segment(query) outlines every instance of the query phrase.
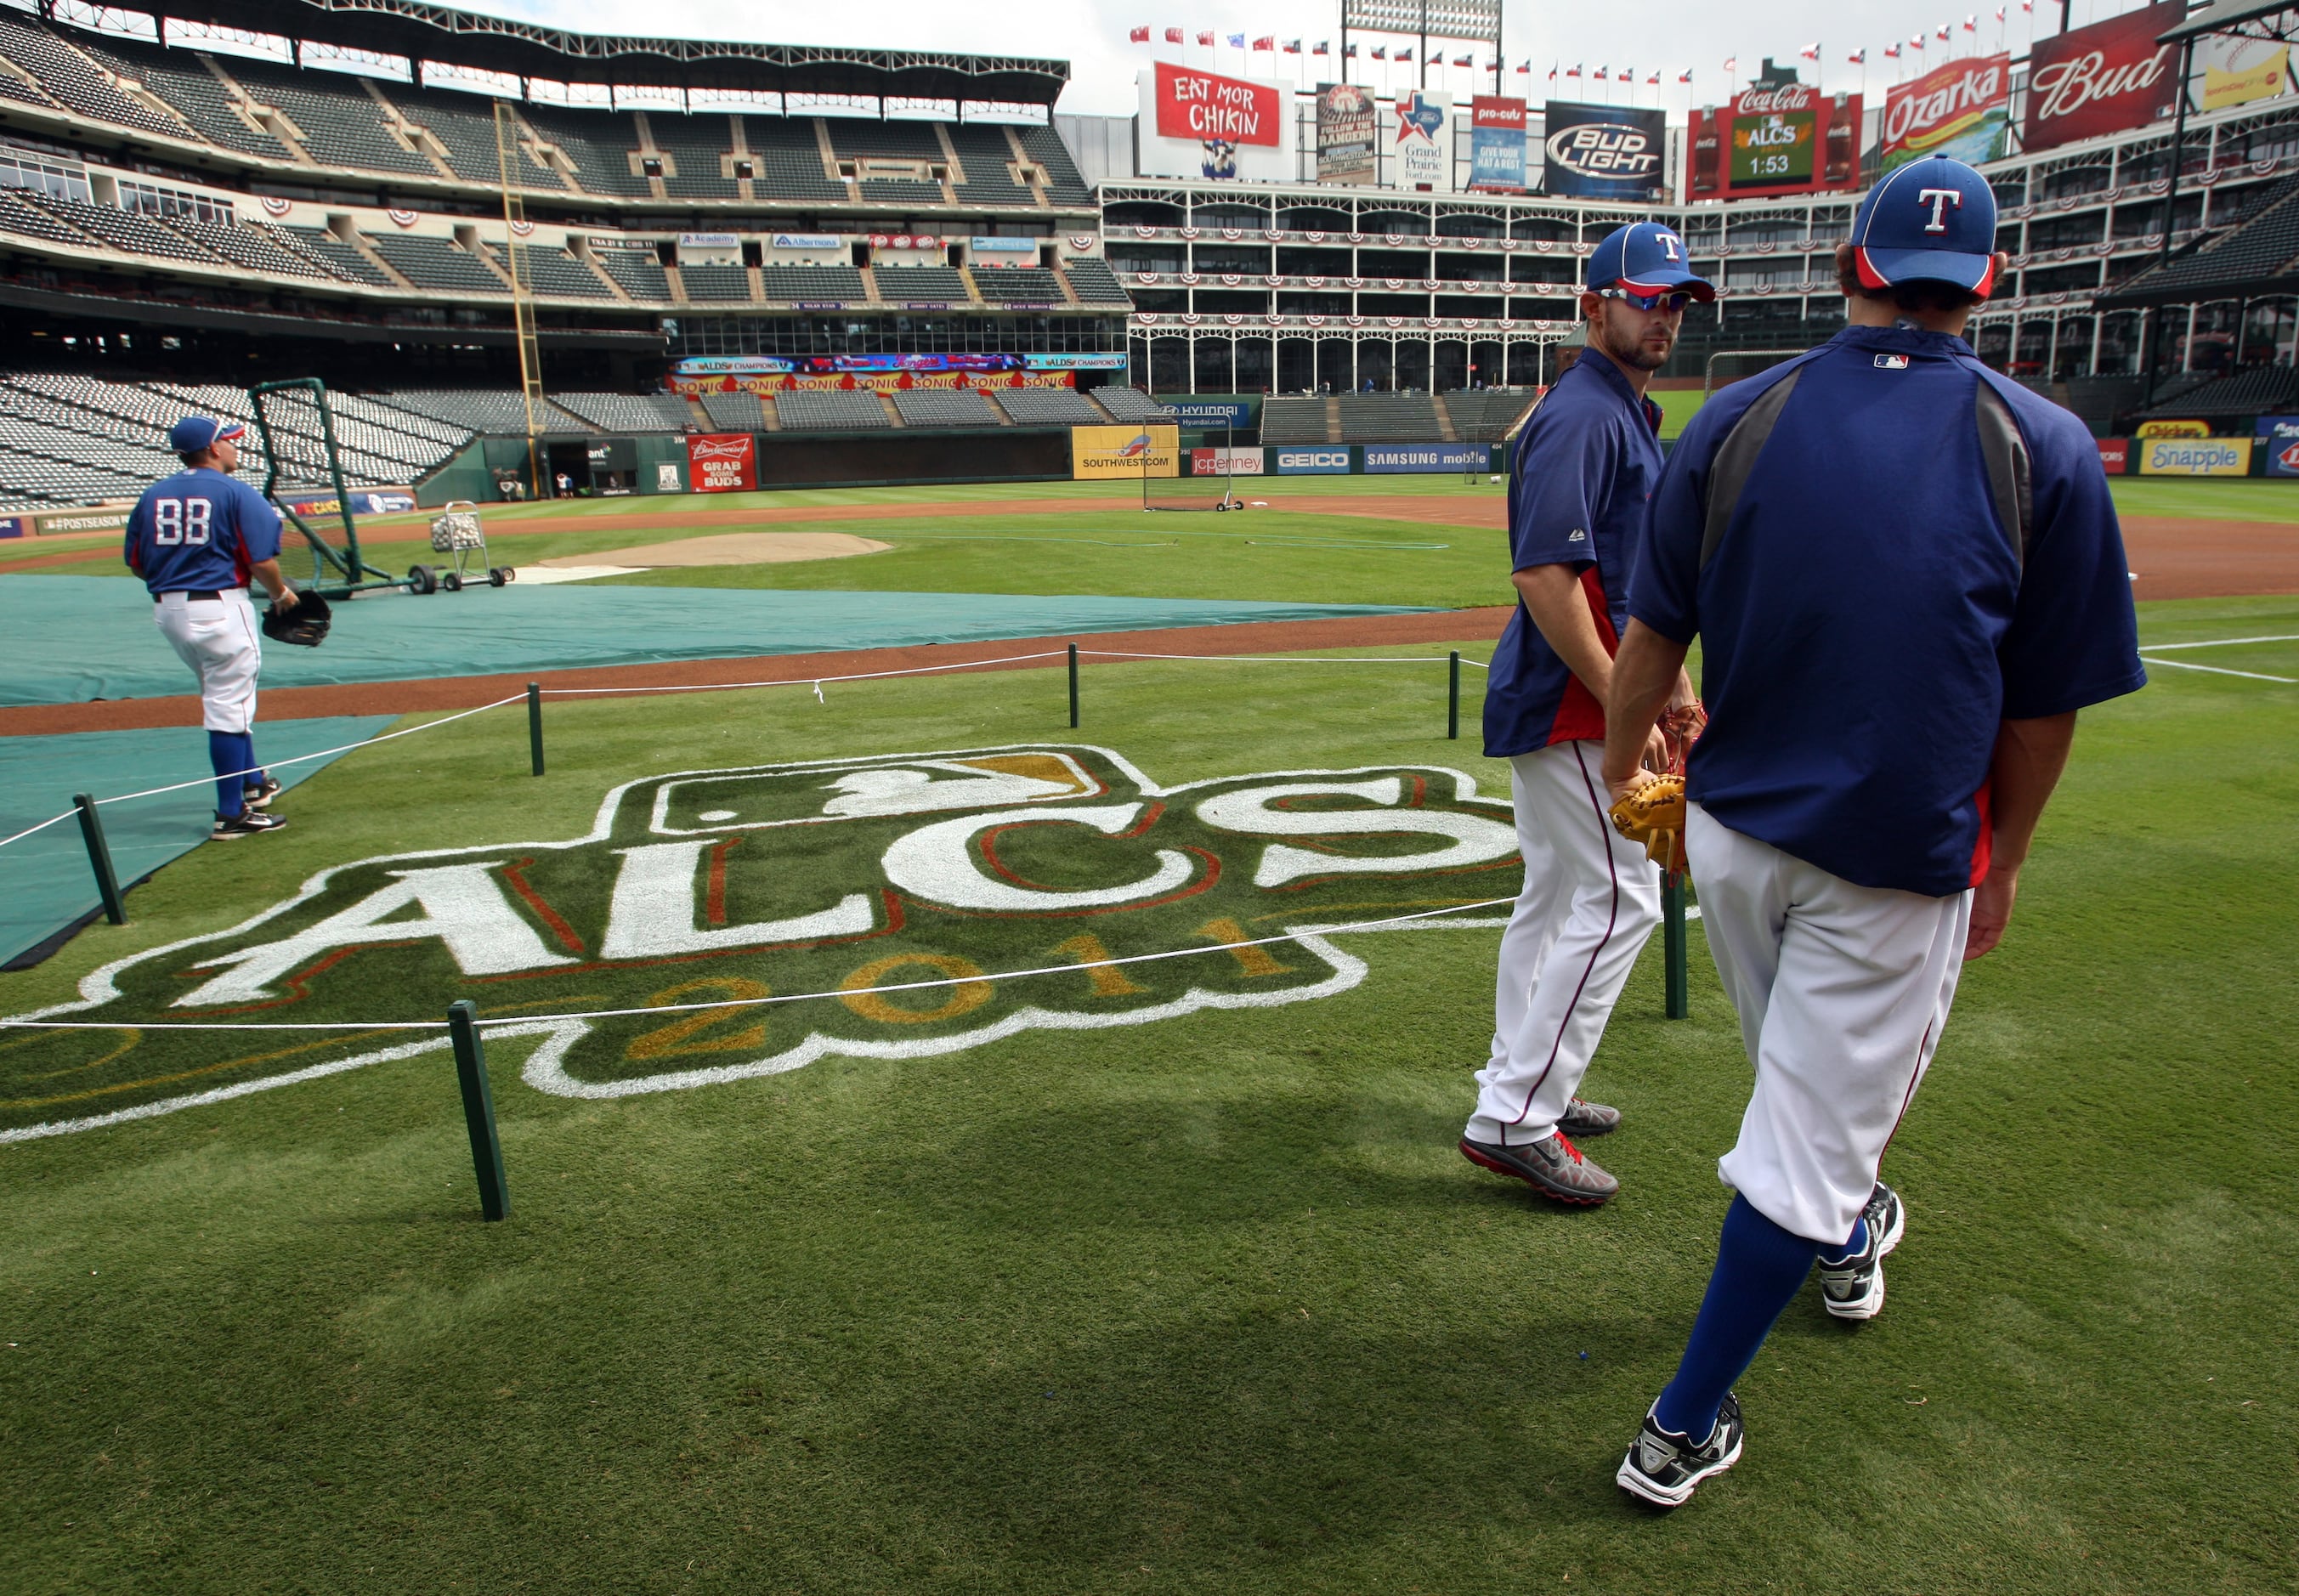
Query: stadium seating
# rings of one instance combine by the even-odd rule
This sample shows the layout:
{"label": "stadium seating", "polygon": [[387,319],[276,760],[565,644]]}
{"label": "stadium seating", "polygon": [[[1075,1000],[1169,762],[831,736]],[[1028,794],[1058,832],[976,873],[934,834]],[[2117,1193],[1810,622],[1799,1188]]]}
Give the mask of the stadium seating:
{"label": "stadium seating", "polygon": [[292,159],[286,147],[267,131],[254,129],[233,109],[234,98],[202,57],[191,52],[164,49],[131,41],[109,39],[100,45],[92,39],[75,38],[79,48],[118,77],[139,82],[145,89],[168,104],[200,135],[220,147],[281,162]]}
{"label": "stadium seating", "polygon": [[508,284],[485,262],[452,241],[427,236],[370,234],[368,241],[378,255],[418,288],[459,294],[508,295]]}
{"label": "stadium seating", "polygon": [[[437,142],[451,170],[466,181],[498,187],[502,179],[492,106],[488,101],[467,95],[418,94],[394,84],[386,93],[408,121],[425,129]],[[515,173],[524,182],[541,186],[531,162],[514,150]]]}
{"label": "stadium seating", "polygon": [[750,303],[751,298],[747,269],[740,265],[696,264],[681,266],[680,274],[689,301],[696,303]]}
{"label": "stadium seating", "polygon": [[25,25],[8,16],[0,16],[0,55],[30,73],[47,95],[63,107],[95,120],[182,139],[191,136],[189,125],[172,117],[164,116],[121,91],[96,62],[79,49],[71,38],[54,31]]}
{"label": "stadium seating", "polygon": [[[527,425],[523,397],[516,391],[484,390],[411,390],[392,392],[380,396],[394,406],[466,428],[474,433],[524,436]],[[574,416],[554,411],[549,417],[537,417],[538,424],[553,432],[578,432],[588,430]]]}
{"label": "stadium seating", "polygon": [[610,115],[531,104],[521,107],[521,116],[541,138],[558,148],[576,172],[576,181],[582,191],[595,195],[644,198],[651,193],[648,179],[632,170],[629,154],[637,149],[636,129],[627,115]]}
{"label": "stadium seating", "polygon": [[993,427],[1001,425],[1001,419],[979,392],[969,389],[915,389],[896,392],[891,396],[906,426],[916,428]]}
{"label": "stadium seating", "polygon": [[[1264,445],[1292,445],[1324,444],[1330,441],[1325,399],[1317,397],[1271,395],[1263,401],[1260,432]],[[1432,419],[1428,436],[1437,436]]]}
{"label": "stadium seating", "polygon": [[155,220],[113,207],[40,195],[26,195],[29,202],[82,232],[123,251],[213,265],[221,259],[213,252],[173,231]]}
{"label": "stadium seating", "polygon": [[1064,262],[1063,271],[1079,301],[1086,305],[1107,305],[1132,309],[1132,300],[1114,271],[1100,258],[1080,257]]}
{"label": "stadium seating", "polygon": [[1531,401],[1531,393],[1493,390],[1464,390],[1447,394],[1444,401],[1457,438],[1464,442],[1496,442]]}
{"label": "stadium seating", "polygon": [[814,118],[789,119],[752,115],[743,119],[745,145],[755,165],[753,191],[757,197],[781,200],[842,202],[850,197],[846,185],[826,175],[816,137]]}
{"label": "stadium seating", "polygon": [[867,302],[867,294],[859,271],[852,267],[817,267],[768,266],[760,269],[766,299],[775,303],[816,302],[858,305]]}
{"label": "stadium seating", "polygon": [[[1158,406],[1141,389],[1125,386],[1106,386],[1091,390],[1090,396],[1113,420],[1123,422],[1174,420],[1174,412],[1169,409]],[[1323,436],[1322,427],[1318,437]]]}
{"label": "stadium seating", "polygon": [[370,262],[353,245],[322,229],[281,226],[272,230],[284,244],[306,254],[342,280],[376,287],[392,287],[391,279]]}
{"label": "stadium seating", "polygon": [[1053,271],[1037,268],[983,268],[971,272],[975,287],[984,300],[992,303],[1030,303],[1059,305],[1067,302],[1058,279]]}
{"label": "stadium seating", "polygon": [[552,395],[553,403],[602,430],[616,433],[649,432],[683,432],[688,429],[692,419],[684,398],[665,395],[635,395],[618,393],[575,393]]}
{"label": "stadium seating", "polygon": [[1025,153],[1031,160],[1045,169],[1047,175],[1047,197],[1052,204],[1067,207],[1091,208],[1094,197],[1080,175],[1066,146],[1051,126],[1033,126],[1017,129]]}
{"label": "stadium seating", "polygon": [[888,428],[892,424],[877,395],[872,392],[846,390],[791,390],[773,395],[779,427],[784,430],[851,430]]}
{"label": "stadium seating", "polygon": [[2288,410],[2299,390],[2299,376],[2290,363],[2264,363],[2198,383],[2166,401],[2161,397],[2142,416],[2169,419],[2236,419]]}
{"label": "stadium seating", "polygon": [[1070,388],[1000,388],[992,391],[996,403],[1017,424],[1035,426],[1064,426],[1103,424],[1108,420],[1087,398]]}
{"label": "stadium seating", "polygon": [[671,297],[667,278],[656,256],[651,251],[635,249],[602,249],[593,257],[622,289],[635,300],[643,303],[668,303]]}
{"label": "stadium seating", "polygon": [[959,123],[945,128],[964,174],[965,181],[953,181],[953,192],[959,204],[1001,207],[1033,207],[1037,203],[1030,189],[1013,181],[1008,168],[1016,158],[1002,128]]}
{"label": "stadium seating", "polygon": [[[604,300],[612,298],[611,293],[586,264],[560,248],[527,246],[519,253],[523,278],[529,292],[539,296]],[[500,254],[493,257],[502,265]]]}
{"label": "stadium seating", "polygon": [[1339,403],[1343,441],[1352,443],[1374,442],[1428,442],[1442,436],[1434,405],[1427,395],[1342,395]]}
{"label": "stadium seating", "polygon": [[335,274],[287,245],[263,227],[203,220],[181,216],[168,219],[165,225],[219,256],[244,269],[277,275],[334,281]]}
{"label": "stadium seating", "polygon": [[748,392],[710,394],[701,396],[701,402],[713,426],[731,431],[758,431],[764,426],[764,420],[759,395]]}
{"label": "stadium seating", "polygon": [[61,244],[85,245],[90,241],[87,236],[69,226],[34,203],[34,197],[27,191],[0,188],[0,230]]}
{"label": "stadium seating", "polygon": [[679,116],[655,112],[647,118],[656,148],[669,157],[674,170],[663,178],[665,194],[672,198],[734,200],[741,196],[737,180],[722,172],[722,157],[731,150],[731,119],[723,115]]}
{"label": "stadium seating", "polygon": [[873,274],[880,299],[889,304],[925,303],[965,304],[972,302],[963,273],[951,267],[885,267],[876,268]]}
{"label": "stadium seating", "polygon": [[380,108],[351,79],[344,79],[339,89],[319,75],[299,72],[289,68],[234,59],[228,69],[255,101],[283,112],[301,135],[302,146],[320,163],[437,179],[439,170],[427,158],[407,148],[384,127]]}

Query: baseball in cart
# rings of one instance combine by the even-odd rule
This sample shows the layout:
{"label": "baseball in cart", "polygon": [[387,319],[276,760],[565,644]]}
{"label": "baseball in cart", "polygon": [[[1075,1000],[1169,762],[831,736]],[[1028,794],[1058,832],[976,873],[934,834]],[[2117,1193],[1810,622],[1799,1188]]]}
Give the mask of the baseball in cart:
{"label": "baseball in cart", "polygon": [[418,566],[415,569],[435,578],[437,586],[454,593],[482,574],[489,586],[499,587],[516,578],[513,567],[491,565],[477,504],[469,500],[452,500],[430,523],[430,543],[434,553],[446,557],[447,564],[441,569]]}

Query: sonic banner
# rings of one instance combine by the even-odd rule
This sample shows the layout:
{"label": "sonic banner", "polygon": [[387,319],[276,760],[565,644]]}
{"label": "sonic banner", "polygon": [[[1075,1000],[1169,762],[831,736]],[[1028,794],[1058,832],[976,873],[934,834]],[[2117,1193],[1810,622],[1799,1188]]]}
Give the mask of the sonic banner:
{"label": "sonic banner", "polygon": [[2177,48],[2156,43],[2157,36],[2179,24],[2186,13],[2186,0],[2169,1],[2035,42],[2029,67],[2022,138],[2027,150],[2034,152],[2094,137],[2140,127],[2172,115],[2177,94]]}
{"label": "sonic banner", "polygon": [[1144,477],[1172,478],[1180,476],[1179,428],[1172,424],[1083,426],[1072,428],[1074,480],[1133,479]]}
{"label": "sonic banner", "polygon": [[1823,96],[1809,85],[1791,84],[1771,88],[1750,88],[1724,106],[1694,111],[1689,123],[1690,198],[1700,200],[1854,189],[1858,186],[1858,145],[1864,105],[1861,96]]}
{"label": "sonic banner", "polygon": [[1480,96],[1472,98],[1470,189],[1523,192],[1526,186],[1525,136],[1526,130],[1526,103],[1521,99]]}
{"label": "sonic banner", "polygon": [[2009,54],[1957,60],[1888,91],[1880,144],[1882,170],[1888,171],[1913,160],[1934,154],[1944,154],[1973,165],[2003,157],[2008,142]]}
{"label": "sonic banner", "polygon": [[1546,106],[1542,192],[1548,195],[1639,201],[1659,197],[1664,179],[1665,112],[1658,108],[1641,109],[1549,101]]}

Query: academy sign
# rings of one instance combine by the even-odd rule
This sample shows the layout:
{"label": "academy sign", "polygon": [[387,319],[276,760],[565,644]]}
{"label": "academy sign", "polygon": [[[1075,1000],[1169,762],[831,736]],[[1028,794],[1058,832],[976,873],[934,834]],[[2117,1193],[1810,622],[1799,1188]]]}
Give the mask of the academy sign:
{"label": "academy sign", "polygon": [[[959,1052],[1032,1030],[1092,1031],[1150,1024],[1210,1009],[1270,1007],[1329,997],[1356,986],[1367,967],[1320,928],[1510,896],[1521,879],[1509,804],[1452,769],[1404,766],[1270,772],[1162,786],[1112,751],[1048,744],[680,772],[614,788],[583,836],[385,856],[332,868],[243,924],[107,964],[84,979],[77,1001],[20,1018],[96,1020],[102,1029],[19,1033],[0,1053],[0,1143],[97,1127],[444,1050],[443,1034],[375,1028],[304,1033],[161,1030],[153,1022],[361,1022],[437,1019],[453,998],[469,998],[531,1087],[558,1095],[610,1099],[788,1073],[827,1056],[900,1060]],[[1109,960],[1175,950],[1183,955],[1134,964]]]}

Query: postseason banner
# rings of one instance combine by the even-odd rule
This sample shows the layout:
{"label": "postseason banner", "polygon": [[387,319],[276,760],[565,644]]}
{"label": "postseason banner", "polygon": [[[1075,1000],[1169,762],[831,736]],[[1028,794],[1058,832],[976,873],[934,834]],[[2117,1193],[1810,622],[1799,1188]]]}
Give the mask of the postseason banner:
{"label": "postseason banner", "polygon": [[1664,181],[1665,112],[1658,108],[1641,109],[1549,101],[1547,104],[1542,191],[1546,195],[1640,201],[1657,197]]}
{"label": "postseason banner", "polygon": [[1888,91],[1880,144],[1881,170],[1887,171],[1926,155],[1944,154],[1972,165],[2003,157],[2008,143],[2010,56],[2001,54],[1955,61]]}
{"label": "postseason banner", "polygon": [[2179,24],[2186,13],[2185,0],[2168,1],[2036,42],[2030,60],[2022,135],[2025,148],[2032,153],[2078,140],[2137,128],[2172,116],[2177,96],[2178,49],[2155,42],[2158,35]]}
{"label": "postseason banner", "polygon": [[1381,119],[1379,104],[1371,90],[1353,84],[1319,84],[1316,92],[1316,180],[1321,183],[1367,185],[1376,183],[1377,144]]}
{"label": "postseason banner", "polygon": [[1523,192],[1526,186],[1525,139],[1527,119],[1526,102],[1515,98],[1479,96],[1471,100],[1471,189]]}

